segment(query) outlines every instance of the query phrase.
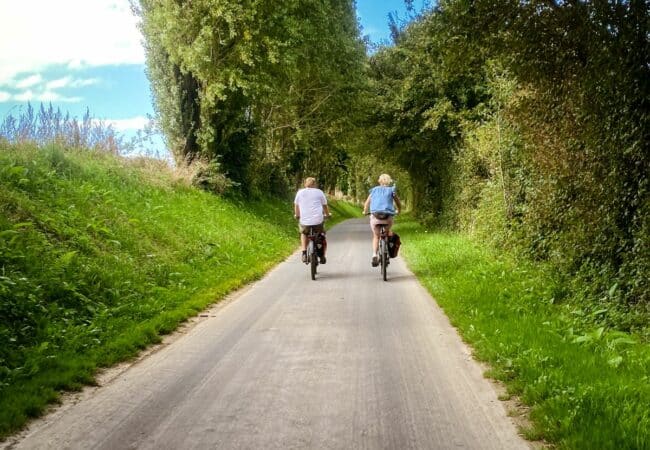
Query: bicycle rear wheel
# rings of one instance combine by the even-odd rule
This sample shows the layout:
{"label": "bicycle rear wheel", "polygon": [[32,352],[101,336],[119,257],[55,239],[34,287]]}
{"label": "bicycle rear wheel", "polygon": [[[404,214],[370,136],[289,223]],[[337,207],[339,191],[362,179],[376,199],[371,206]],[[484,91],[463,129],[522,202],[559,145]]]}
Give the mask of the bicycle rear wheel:
{"label": "bicycle rear wheel", "polygon": [[317,256],[315,250],[314,243],[315,242],[311,241],[309,243],[307,252],[308,256],[308,260],[310,264],[311,279],[314,280],[316,279],[317,267],[318,261]]}
{"label": "bicycle rear wheel", "polygon": [[388,255],[388,251],[386,241],[385,239],[380,239],[380,260],[381,272],[383,280],[387,282],[387,275]]}

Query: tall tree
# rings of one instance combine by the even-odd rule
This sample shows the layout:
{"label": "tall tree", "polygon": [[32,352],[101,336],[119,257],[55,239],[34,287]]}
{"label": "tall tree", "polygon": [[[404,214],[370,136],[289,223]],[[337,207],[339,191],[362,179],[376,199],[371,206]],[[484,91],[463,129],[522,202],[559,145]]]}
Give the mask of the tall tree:
{"label": "tall tree", "polygon": [[338,136],[349,121],[345,120],[350,104],[356,101],[365,56],[355,17],[354,3],[349,0],[306,1],[234,0],[157,1],[141,0],[139,10],[147,43],[149,67],[162,124],[179,157],[191,159],[198,147],[198,153],[211,159],[217,158],[223,169],[233,180],[248,186],[263,182],[254,173],[268,174],[270,170],[278,181],[289,180],[307,168],[317,169],[329,178],[332,157],[343,148]]}

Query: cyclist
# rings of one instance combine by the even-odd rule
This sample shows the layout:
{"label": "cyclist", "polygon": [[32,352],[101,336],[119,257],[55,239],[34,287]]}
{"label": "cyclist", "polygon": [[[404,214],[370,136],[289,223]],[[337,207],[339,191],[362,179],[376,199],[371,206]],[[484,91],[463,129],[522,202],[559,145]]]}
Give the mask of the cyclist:
{"label": "cyclist", "polygon": [[379,240],[379,228],[377,225],[385,224],[389,236],[392,236],[391,228],[393,224],[393,216],[398,213],[401,208],[401,203],[395,191],[395,187],[391,186],[392,180],[388,174],[380,174],[378,181],[379,185],[372,188],[368,197],[364,205],[364,214],[371,213],[370,224],[373,233],[372,246],[373,251],[372,262],[372,266],[375,267],[379,264],[378,252]]}
{"label": "cyclist", "polygon": [[299,224],[301,239],[302,261],[307,262],[306,248],[307,246],[307,236],[310,226],[314,226],[314,231],[321,236],[322,250],[320,257],[320,263],[325,265],[326,261],[325,253],[326,249],[325,230],[323,225],[324,217],[330,215],[327,203],[327,199],[322,191],[316,187],[316,181],[314,177],[309,177],[304,180],[304,188],[299,190],[295,196],[294,205],[294,217],[299,220]]}

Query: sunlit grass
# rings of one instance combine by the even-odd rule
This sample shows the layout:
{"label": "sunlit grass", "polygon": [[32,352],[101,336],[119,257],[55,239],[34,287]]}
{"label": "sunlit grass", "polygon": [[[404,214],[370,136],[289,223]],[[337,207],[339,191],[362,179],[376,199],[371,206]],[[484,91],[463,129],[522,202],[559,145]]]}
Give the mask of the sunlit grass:
{"label": "sunlit grass", "polygon": [[[227,200],[187,186],[161,165],[136,163],[97,152],[67,150],[54,146],[40,150],[30,145],[12,146],[0,143],[0,437],[20,427],[28,417],[36,416],[65,389],[76,389],[92,380],[96,369],[129,358],[176,328],[178,324],[236,288],[259,277],[297,248],[299,240],[291,200],[268,199],[255,201]],[[356,210],[342,203],[332,205],[335,221],[354,215]]]}
{"label": "sunlit grass", "polygon": [[463,236],[426,231],[413,222],[403,221],[396,229],[402,236],[402,251],[410,267],[432,294],[464,338],[473,348],[478,359],[488,362],[492,368],[487,375],[505,383],[510,394],[519,396],[531,409],[532,428],[524,432],[530,439],[545,439],[563,448],[588,449],[635,449],[650,448],[650,346],[638,337],[599,326],[568,299],[558,303],[562,289],[544,269],[527,264],[518,264],[508,257],[482,247]]}

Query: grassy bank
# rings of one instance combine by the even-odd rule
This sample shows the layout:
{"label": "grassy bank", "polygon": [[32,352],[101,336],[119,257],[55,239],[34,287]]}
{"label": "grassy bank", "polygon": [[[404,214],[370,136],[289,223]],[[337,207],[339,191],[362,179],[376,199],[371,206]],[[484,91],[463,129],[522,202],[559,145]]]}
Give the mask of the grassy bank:
{"label": "grassy bank", "polygon": [[650,448],[650,345],[639,337],[614,330],[599,322],[598,317],[603,311],[585,312],[568,300],[557,302],[563,297],[562,288],[542,268],[516,263],[507,256],[482,248],[464,236],[427,232],[414,222],[403,219],[397,229],[403,237],[403,254],[411,268],[436,299],[465,340],[472,346],[478,359],[487,362],[492,368],[487,375],[504,382],[510,392],[531,407],[532,428],[524,432],[530,439],[545,439],[561,448],[636,449]]}
{"label": "grassy bank", "polygon": [[[176,328],[179,323],[232,290],[258,277],[297,248],[298,240],[291,201],[272,200],[249,202],[223,199],[187,186],[160,162],[119,159],[90,151],[78,152],[52,147],[40,150],[29,146],[16,147],[0,143],[0,438],[17,429],[31,416],[36,416],[65,389],[75,389],[92,381],[96,369],[130,357]],[[334,222],[359,213],[352,206],[333,203]]]}

